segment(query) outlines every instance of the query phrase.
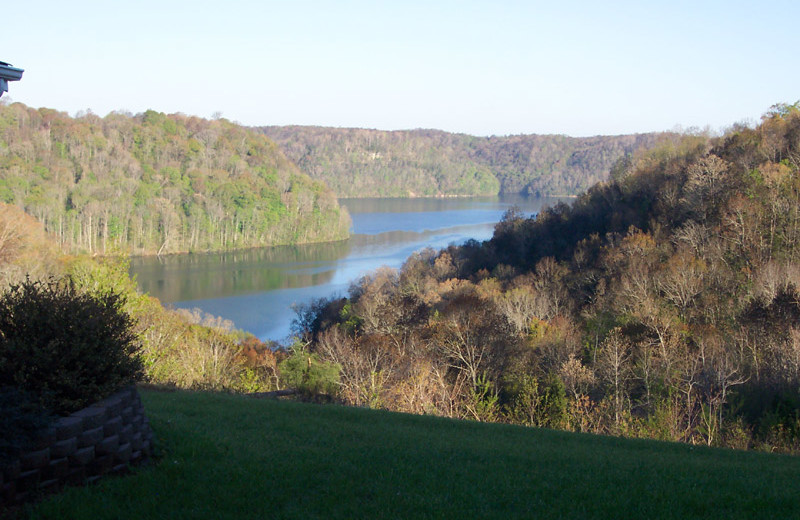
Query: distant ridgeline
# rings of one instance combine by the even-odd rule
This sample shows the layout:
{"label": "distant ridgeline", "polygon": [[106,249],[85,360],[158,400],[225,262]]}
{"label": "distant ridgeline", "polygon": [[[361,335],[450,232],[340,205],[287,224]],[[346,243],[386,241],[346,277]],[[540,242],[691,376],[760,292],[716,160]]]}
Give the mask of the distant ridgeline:
{"label": "distant ridgeline", "polygon": [[532,195],[574,195],[607,178],[610,170],[616,161],[638,149],[651,147],[661,140],[676,136],[662,133],[576,138],[559,135],[522,135],[503,137],[478,137],[433,130],[389,131],[299,126],[270,126],[257,128],[276,142],[291,160],[313,178],[324,181],[341,197],[388,197],[490,195],[501,193],[522,193]]}
{"label": "distant ridgeline", "polygon": [[346,238],[351,221],[329,188],[301,172],[266,136],[225,121],[150,112],[134,116],[116,113],[101,118],[91,113],[75,118],[51,109],[33,109],[18,103],[0,107],[0,201],[16,205],[41,221],[47,231],[72,250],[94,253],[127,252],[141,254],[234,249],[259,246],[327,241]]}

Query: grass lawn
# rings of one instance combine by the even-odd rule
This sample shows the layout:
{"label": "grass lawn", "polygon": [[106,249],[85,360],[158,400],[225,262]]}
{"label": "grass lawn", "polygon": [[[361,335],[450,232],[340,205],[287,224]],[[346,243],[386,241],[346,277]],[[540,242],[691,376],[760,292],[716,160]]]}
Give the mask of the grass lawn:
{"label": "grass lawn", "polygon": [[725,518],[800,518],[800,457],[704,448],[678,444],[612,438],[348,408],[254,399],[235,395],[142,390],[142,396],[163,456],[153,465],[123,477],[111,477],[87,488],[74,488],[45,500],[27,511],[31,518],[66,519],[141,519],[400,518]]}

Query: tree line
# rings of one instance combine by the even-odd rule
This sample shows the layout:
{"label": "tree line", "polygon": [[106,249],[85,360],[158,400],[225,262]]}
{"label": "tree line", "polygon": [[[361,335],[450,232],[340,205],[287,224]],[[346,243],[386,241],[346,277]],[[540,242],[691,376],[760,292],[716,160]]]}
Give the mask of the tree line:
{"label": "tree line", "polygon": [[325,185],[304,175],[264,136],[222,119],[214,120],[148,111],[137,115],[112,113],[103,118],[88,113],[75,117],[47,108],[35,109],[17,103],[0,106],[0,201],[18,206],[43,223],[45,230],[72,251],[103,254],[116,253],[144,254],[235,249],[258,246],[338,240],[348,237],[350,218],[339,206],[335,196]]}
{"label": "tree line", "polygon": [[527,135],[479,137],[433,130],[388,131],[360,129],[290,126],[257,128],[275,141],[292,161],[313,178],[322,180],[341,197],[416,197],[490,195],[501,193],[519,193],[537,196],[554,196],[575,195],[606,179],[610,169],[618,159],[642,147],[650,147],[662,140],[677,138],[675,134],[663,133],[575,138],[559,135]]}
{"label": "tree line", "polygon": [[609,180],[594,186],[570,205],[558,204],[532,219],[510,210],[488,242],[414,254],[400,270],[380,269],[352,285],[347,298],[318,301],[302,310],[295,325],[309,357],[338,369],[337,396],[349,404],[417,413],[724,446],[797,452],[800,447],[800,213],[800,104],[774,106],[755,128],[738,125],[722,136],[688,135],[621,158],[611,170]]}

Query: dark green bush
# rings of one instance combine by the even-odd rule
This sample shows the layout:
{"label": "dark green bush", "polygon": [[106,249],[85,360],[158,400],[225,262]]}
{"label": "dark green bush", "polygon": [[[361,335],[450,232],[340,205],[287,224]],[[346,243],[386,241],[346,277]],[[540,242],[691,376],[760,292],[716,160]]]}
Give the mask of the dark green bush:
{"label": "dark green bush", "polygon": [[316,354],[308,352],[299,342],[290,348],[291,355],[279,364],[282,383],[287,387],[296,389],[309,396],[322,394],[332,396],[336,394],[338,387],[340,366],[333,363],[321,361]]}
{"label": "dark green bush", "polygon": [[37,436],[44,429],[52,422],[53,416],[39,404],[37,399],[30,394],[11,387],[2,387],[0,391],[0,468],[6,463],[14,459],[21,452],[31,447]]}
{"label": "dark green bush", "polygon": [[122,387],[135,381],[142,375],[142,364],[137,352],[138,344],[133,328],[133,319],[123,310],[124,300],[119,294],[112,292],[93,294],[79,291],[69,280],[41,282],[28,280],[12,287],[0,297],[0,384],[13,386],[36,396],[42,405],[58,414],[67,414],[105,397]]}

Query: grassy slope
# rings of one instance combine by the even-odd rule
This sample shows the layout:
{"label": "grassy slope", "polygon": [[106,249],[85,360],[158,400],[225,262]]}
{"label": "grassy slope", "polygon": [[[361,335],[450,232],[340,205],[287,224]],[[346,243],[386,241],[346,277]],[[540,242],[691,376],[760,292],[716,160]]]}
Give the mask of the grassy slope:
{"label": "grassy slope", "polygon": [[143,399],[165,455],[156,465],[126,477],[109,479],[89,488],[71,489],[36,506],[30,517],[83,519],[126,518],[212,519],[317,518],[779,518],[800,517],[800,458],[749,452],[739,452],[649,441],[629,440],[381,412],[342,407],[255,400],[239,396],[182,392],[164,393],[143,390]]}

